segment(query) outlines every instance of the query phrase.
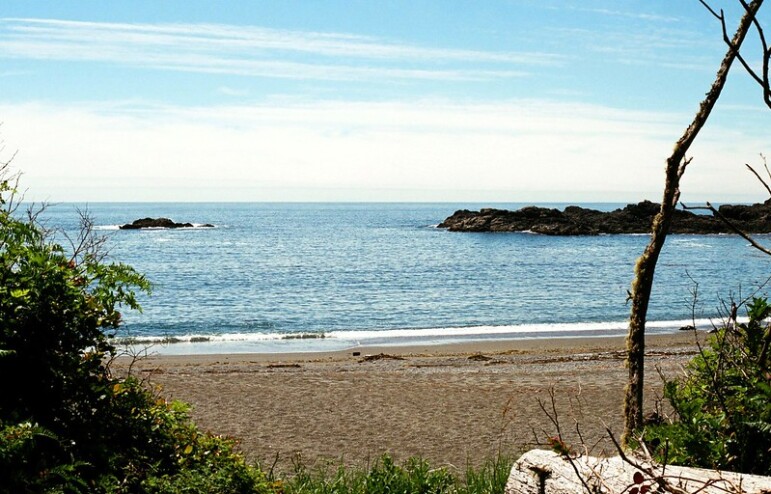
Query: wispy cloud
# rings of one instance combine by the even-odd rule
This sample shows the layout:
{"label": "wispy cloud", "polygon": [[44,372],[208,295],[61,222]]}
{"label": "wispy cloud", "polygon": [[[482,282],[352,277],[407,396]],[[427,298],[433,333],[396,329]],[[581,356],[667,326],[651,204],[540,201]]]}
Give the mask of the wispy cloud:
{"label": "wispy cloud", "polygon": [[633,31],[615,28],[600,30],[591,30],[583,28],[554,28],[549,30],[553,37],[574,46],[578,52],[585,52],[587,56],[597,57],[622,64],[697,71],[713,71],[715,66],[714,55],[722,53],[723,47],[719,38],[705,38],[703,34],[684,28],[678,29],[659,26],[648,30]]}
{"label": "wispy cloud", "polygon": [[593,2],[605,7],[585,5],[592,2],[573,1],[571,6],[564,2],[546,7],[556,12],[575,17],[576,21],[548,27],[549,38],[571,48],[578,57],[598,58],[611,63],[645,67],[694,71],[714,71],[714,55],[722,56],[724,49],[719,32],[715,31],[710,35],[712,25],[690,15],[688,10],[679,5],[664,9],[651,3],[640,4],[633,9],[626,8],[619,2]]}
{"label": "wispy cloud", "polygon": [[226,96],[239,97],[249,96],[249,91],[247,90],[229,87],[230,86],[222,86],[217,88],[217,92]]}
{"label": "wispy cloud", "polygon": [[606,16],[623,18],[634,19],[642,21],[661,22],[672,23],[681,21],[679,17],[661,15],[643,12],[637,12],[598,8],[571,7],[571,10],[579,11],[597,14]]}
{"label": "wispy cloud", "polygon": [[137,66],[153,69],[297,79],[344,80],[398,79],[473,80],[520,77],[527,74],[530,67],[563,63],[563,56],[546,53],[523,53],[431,48],[348,34],[307,32],[213,24],[137,24],[84,22],[49,19],[22,19],[8,18],[0,21],[0,56],[31,59],[87,61]]}
{"label": "wispy cloud", "polygon": [[[206,200],[310,200],[321,197],[307,191],[340,188],[359,191],[355,196],[336,196],[336,200],[362,197],[368,191],[384,189],[424,191],[410,199],[460,200],[459,190],[499,191],[510,200],[544,200],[538,191],[547,191],[554,200],[575,200],[580,190],[585,198],[608,198],[607,191],[625,192],[623,200],[656,199],[660,191],[663,163],[689,115],[612,108],[605,106],[522,99],[473,104],[431,100],[404,102],[285,102],[194,107],[144,104],[138,101],[103,103],[89,102],[54,105],[48,103],[0,105],[0,112],[8,125],[4,135],[10,147],[21,150],[14,164],[25,172],[26,182],[41,200],[169,200],[172,189],[177,200],[190,200],[195,184],[208,183]],[[732,130],[728,140],[725,127],[711,126],[692,150],[696,163],[687,175],[690,185],[684,190],[710,194],[741,194],[753,185],[750,177],[744,182],[727,163],[755,162],[767,139]],[[483,191],[472,200],[490,200]],[[243,187],[242,195],[233,195],[233,187]],[[46,146],[39,146],[40,136],[46,136]],[[395,195],[376,197],[393,201]],[[79,142],[89,142],[88,146],[73,146]]]}
{"label": "wispy cloud", "polygon": [[0,71],[0,77],[19,77],[29,75],[30,73],[29,71],[17,70],[6,70],[4,71]]}
{"label": "wispy cloud", "polygon": [[[186,180],[211,180],[215,189],[228,182],[276,187],[344,187],[356,189],[399,187],[425,190],[494,189],[504,184],[523,190],[567,190],[579,183],[589,186],[601,175],[616,188],[630,188],[640,181],[624,169],[636,165],[660,168],[658,154],[669,147],[669,135],[677,130],[677,120],[670,115],[625,111],[589,105],[567,105],[531,99],[491,103],[463,104],[436,101],[390,102],[325,102],[193,107],[83,103],[59,106],[47,104],[3,105],[0,110],[9,124],[8,140],[22,151],[17,163],[31,179],[61,176],[64,169],[70,178],[86,183],[95,178],[119,184],[128,171],[144,184]],[[616,157],[628,152],[630,164],[619,168]],[[34,146],[40,135],[50,136],[45,147]],[[216,178],[211,173],[213,156],[217,162]],[[86,150],[72,142],[90,142]],[[61,189],[51,196],[58,200]]]}

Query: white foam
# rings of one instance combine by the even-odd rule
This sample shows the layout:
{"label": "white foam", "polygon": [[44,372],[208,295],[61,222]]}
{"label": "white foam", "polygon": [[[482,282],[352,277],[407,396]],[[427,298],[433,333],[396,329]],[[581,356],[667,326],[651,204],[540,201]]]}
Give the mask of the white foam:
{"label": "white foam", "polygon": [[[355,331],[335,331],[326,333],[326,337],[332,338],[361,340],[376,339],[423,338],[450,337],[475,337],[515,335],[519,336],[526,335],[532,336],[543,335],[547,337],[552,336],[556,333],[563,333],[567,335],[586,332],[603,332],[608,334],[627,331],[629,321],[614,321],[610,322],[563,323],[551,323],[497,326],[449,327],[418,329],[373,330]],[[648,321],[646,327],[653,329],[666,330],[676,330],[682,327],[693,325],[695,321],[689,320],[675,320],[671,321]],[[712,329],[710,319],[697,320],[695,325],[701,329]]]}
{"label": "white foam", "polygon": [[[312,346],[317,342],[329,339],[336,340],[341,343],[366,344],[371,340],[388,341],[396,344],[404,340],[419,340],[428,342],[437,340],[458,339],[533,338],[563,337],[588,333],[611,336],[625,333],[628,327],[628,321],[605,322],[532,324],[518,325],[458,327],[445,327],[410,329],[332,331],[321,333],[265,333],[261,332],[249,333],[199,334],[165,336],[142,336],[117,338],[119,342],[152,343],[166,344],[175,343],[204,343],[291,341],[297,342],[302,341],[308,346]],[[664,332],[675,331],[682,327],[694,325],[699,329],[712,329],[712,322],[708,319],[694,320],[650,321],[645,324],[647,328]]]}

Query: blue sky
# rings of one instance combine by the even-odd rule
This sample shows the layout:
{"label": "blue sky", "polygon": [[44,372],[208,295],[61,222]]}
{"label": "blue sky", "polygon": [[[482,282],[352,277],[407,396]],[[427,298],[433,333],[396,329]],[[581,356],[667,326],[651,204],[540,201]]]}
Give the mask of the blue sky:
{"label": "blue sky", "polygon": [[[660,198],[664,160],[711,84],[724,51],[718,22],[695,0],[660,1],[561,0],[278,2],[240,1],[75,1],[39,2],[4,0],[0,21],[0,114],[6,151],[19,150],[14,165],[23,172],[29,198],[56,201],[150,200],[225,201],[632,201]],[[762,166],[761,153],[770,153],[771,111],[763,106],[760,91],[737,66],[710,122],[692,150],[694,159],[682,182],[685,200],[763,200],[763,190],[743,168],[744,162]],[[713,5],[726,11],[729,29],[735,28],[741,12],[737,0],[714,0]],[[750,37],[745,55],[754,64],[761,58],[754,37]]]}

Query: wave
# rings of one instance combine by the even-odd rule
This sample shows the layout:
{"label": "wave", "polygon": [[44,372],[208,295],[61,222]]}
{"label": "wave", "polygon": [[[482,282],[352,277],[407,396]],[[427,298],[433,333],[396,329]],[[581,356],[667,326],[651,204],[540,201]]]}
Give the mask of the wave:
{"label": "wave", "polygon": [[[497,326],[448,327],[417,329],[374,330],[362,331],[338,331],[327,333],[327,337],[333,338],[366,340],[371,339],[383,339],[447,337],[472,337],[479,336],[483,337],[508,336],[534,336],[552,337],[556,334],[564,334],[568,335],[576,333],[593,332],[613,333],[626,331],[628,327],[628,321],[618,321],[614,322],[556,323]],[[646,327],[657,330],[677,330],[685,326],[693,325],[693,320],[676,320],[674,321],[656,321],[648,322]],[[709,320],[697,321],[697,327],[706,326],[712,327]]]}
{"label": "wave", "polygon": [[289,340],[312,340],[324,339],[328,337],[325,333],[289,333],[285,334],[273,333],[269,334],[263,333],[229,333],[231,334],[211,335],[206,335],[202,334],[198,335],[164,336],[121,336],[113,338],[113,343],[120,345],[149,344],[156,344],[167,345],[181,343],[207,343],[240,342],[276,341]]}
{"label": "wave", "polygon": [[[332,331],[320,333],[297,332],[291,333],[261,332],[245,333],[121,336],[112,340],[119,345],[171,345],[184,343],[191,344],[249,344],[291,342],[297,343],[304,342],[303,346],[313,351],[314,342],[325,340],[325,347],[332,346],[343,348],[363,345],[380,344],[398,345],[403,344],[435,344],[458,341],[522,339],[559,338],[574,336],[616,336],[626,334],[628,321],[559,323],[491,326],[445,327],[406,329]],[[713,329],[713,319],[695,320],[648,321],[646,327],[650,333],[667,333],[691,326],[704,330]]]}

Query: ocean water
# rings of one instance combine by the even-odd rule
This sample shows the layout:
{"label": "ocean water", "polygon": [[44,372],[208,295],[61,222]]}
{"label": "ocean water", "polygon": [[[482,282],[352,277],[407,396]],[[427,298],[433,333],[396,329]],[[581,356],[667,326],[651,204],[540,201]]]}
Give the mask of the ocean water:
{"label": "ocean water", "polygon": [[[57,204],[45,211],[47,225],[72,233],[78,226],[77,208],[88,208],[100,234],[108,236],[109,259],[132,265],[154,283],[153,295],[141,298],[143,313],[124,313],[126,323],[119,336],[162,353],[258,352],[324,351],[376,344],[438,343],[478,339],[543,338],[625,334],[629,309],[626,299],[635,261],[648,241],[647,235],[617,235],[586,237],[553,237],[522,233],[453,233],[434,227],[458,208],[496,207],[518,208],[524,204],[389,204],[102,203],[89,205]],[[750,248],[745,240],[732,235],[670,235],[660,259],[649,317],[648,332],[668,332],[695,321],[702,328],[721,317],[721,301],[766,292],[764,284],[771,273],[771,259]],[[125,231],[116,226],[147,216],[171,218],[178,222],[213,223],[215,228]],[[583,204],[608,211],[620,204]],[[698,286],[698,298],[694,304],[692,291]],[[767,235],[758,239],[771,242]]]}

